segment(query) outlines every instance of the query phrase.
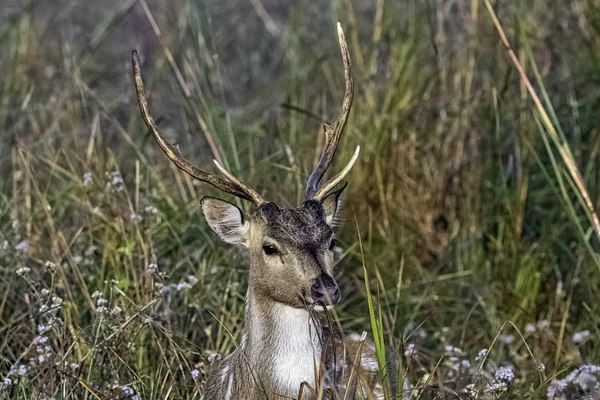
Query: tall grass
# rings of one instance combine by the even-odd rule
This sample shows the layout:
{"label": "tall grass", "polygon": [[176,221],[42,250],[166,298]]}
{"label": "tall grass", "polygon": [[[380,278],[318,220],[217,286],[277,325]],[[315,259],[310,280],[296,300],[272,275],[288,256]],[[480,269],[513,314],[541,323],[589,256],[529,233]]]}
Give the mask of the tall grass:
{"label": "tall grass", "polygon": [[[599,190],[597,109],[600,8],[593,0],[513,2],[444,1],[299,1],[284,5],[274,1],[163,1],[44,2],[8,0],[0,4],[0,171],[0,398],[201,398],[204,375],[212,360],[234,349],[241,333],[248,264],[244,253],[218,242],[200,216],[199,199],[217,193],[206,185],[200,185],[171,166],[146,132],[136,104],[128,54],[135,47],[140,53],[153,112],[166,135],[196,164],[209,170],[213,158],[281,206],[297,206],[303,198],[303,185],[323,145],[321,122],[335,118],[343,92],[343,74],[336,41],[335,21],[343,23],[354,64],[356,99],[337,159],[346,161],[357,143],[364,149],[345,193],[338,278],[345,298],[335,314],[346,331],[368,331],[376,343],[381,367],[400,354],[399,377],[405,398],[540,398],[555,390],[557,398],[594,397],[594,364],[600,361],[598,227],[595,212]],[[513,49],[510,56],[497,28]],[[561,394],[556,379],[569,390]]]}

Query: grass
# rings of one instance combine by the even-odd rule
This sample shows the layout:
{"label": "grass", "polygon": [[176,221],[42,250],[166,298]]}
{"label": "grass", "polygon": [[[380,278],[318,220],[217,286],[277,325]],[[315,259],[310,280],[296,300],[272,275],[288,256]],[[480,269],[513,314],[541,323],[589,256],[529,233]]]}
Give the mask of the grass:
{"label": "grass", "polygon": [[345,194],[342,226],[338,230],[342,250],[337,270],[344,297],[335,314],[346,331],[369,331],[383,366],[388,352],[403,354],[399,375],[405,377],[405,398],[544,398],[555,389],[555,398],[595,398],[600,356],[598,225],[595,212],[599,190],[598,157],[600,138],[597,126],[600,8],[591,0],[576,0],[563,4],[541,0],[523,6],[515,2],[301,1],[284,6],[273,2],[228,0],[219,2],[105,1],[92,5],[72,0],[54,2],[8,1],[0,5],[0,118],[3,129],[0,144],[0,379],[0,398],[201,398],[204,375],[211,360],[234,349],[241,333],[248,262],[243,252],[219,242],[201,218],[199,199],[217,193],[207,185],[197,184],[171,166],[146,132],[135,101],[129,54],[134,47],[139,51],[152,110],[161,128],[189,160],[209,170],[214,157],[268,198],[286,207],[300,204],[306,180],[320,153],[322,121],[334,119],[343,93],[343,72],[336,41],[335,21],[343,24],[355,70],[355,102],[335,164],[348,160],[357,143],[363,149]]}

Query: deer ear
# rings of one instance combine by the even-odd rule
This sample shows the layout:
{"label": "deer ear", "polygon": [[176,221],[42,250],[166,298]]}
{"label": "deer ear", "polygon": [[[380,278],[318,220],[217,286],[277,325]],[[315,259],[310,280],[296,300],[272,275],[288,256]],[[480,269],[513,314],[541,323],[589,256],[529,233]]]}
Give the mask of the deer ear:
{"label": "deer ear", "polygon": [[202,212],[209,225],[215,234],[220,237],[223,241],[233,244],[245,244],[249,228],[249,223],[244,221],[242,211],[234,205],[226,201],[210,197],[204,197],[201,201]]}
{"label": "deer ear", "polygon": [[344,189],[347,187],[348,183],[347,182],[339,189],[329,194],[323,199],[322,204],[325,210],[327,224],[332,226],[337,224],[335,222],[335,217],[337,213],[341,207],[341,195]]}

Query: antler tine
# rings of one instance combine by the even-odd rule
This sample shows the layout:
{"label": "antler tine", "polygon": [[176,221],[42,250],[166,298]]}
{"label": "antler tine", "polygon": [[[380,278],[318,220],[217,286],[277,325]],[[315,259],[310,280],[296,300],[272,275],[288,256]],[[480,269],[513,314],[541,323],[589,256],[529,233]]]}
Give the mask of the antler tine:
{"label": "antler tine", "polygon": [[244,191],[244,193],[248,195],[250,199],[257,207],[265,202],[263,198],[255,191],[240,181],[222,166],[218,161],[213,159],[213,162],[217,168],[230,182]]}
{"label": "antler tine", "polygon": [[150,132],[162,150],[177,167],[194,178],[207,183],[222,191],[253,202],[257,206],[263,202],[262,198],[253,190],[236,179],[230,179],[231,174],[227,173],[228,180],[217,175],[199,169],[186,160],[182,155],[178,147],[173,145],[164,139],[154,120],[150,114],[140,67],[137,51],[133,49],[132,54],[132,60],[135,84],[139,106],[143,119]]}
{"label": "antler tine", "polygon": [[[341,109],[337,120],[332,124],[324,124],[325,136],[325,147],[317,165],[308,179],[306,192],[307,198],[314,198],[317,191],[321,192],[318,187],[320,181],[325,174],[332,161],[349,115],[352,104],[354,92],[354,87],[351,64],[349,53],[343,30],[339,21],[337,25],[339,43],[344,64],[345,82],[345,93]],[[324,186],[331,188],[329,183]]]}
{"label": "antler tine", "polygon": [[330,180],[318,190],[316,194],[311,198],[321,201],[325,198],[329,191],[339,184],[348,174],[355,163],[359,155],[360,149],[358,145],[352,157],[348,163],[341,172],[334,177]]}

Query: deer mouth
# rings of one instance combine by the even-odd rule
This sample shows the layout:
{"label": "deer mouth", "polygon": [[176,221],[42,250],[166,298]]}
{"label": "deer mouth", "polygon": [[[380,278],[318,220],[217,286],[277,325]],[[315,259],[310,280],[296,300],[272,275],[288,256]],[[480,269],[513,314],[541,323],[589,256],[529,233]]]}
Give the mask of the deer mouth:
{"label": "deer mouth", "polygon": [[315,301],[311,298],[307,296],[303,296],[299,298],[299,299],[303,305],[303,308],[310,312],[324,313],[326,311],[332,310],[335,306],[335,304],[324,304],[320,302]]}
{"label": "deer mouth", "polygon": [[326,305],[325,306],[320,303],[318,303],[314,305],[312,309],[315,311],[320,313],[324,313],[326,309],[328,311],[333,309],[335,305],[334,304]]}
{"label": "deer mouth", "polygon": [[310,312],[314,312],[323,313],[327,310],[330,310],[334,308],[335,304],[324,304],[320,302],[315,301],[311,296],[307,295],[307,290],[303,289],[301,295],[297,297],[301,305],[302,304],[301,308],[303,308]]}

